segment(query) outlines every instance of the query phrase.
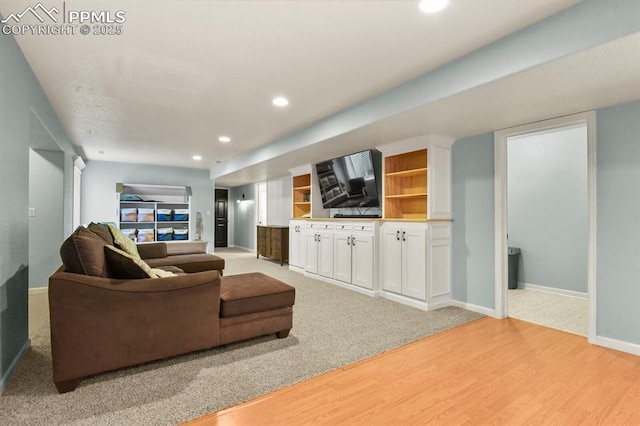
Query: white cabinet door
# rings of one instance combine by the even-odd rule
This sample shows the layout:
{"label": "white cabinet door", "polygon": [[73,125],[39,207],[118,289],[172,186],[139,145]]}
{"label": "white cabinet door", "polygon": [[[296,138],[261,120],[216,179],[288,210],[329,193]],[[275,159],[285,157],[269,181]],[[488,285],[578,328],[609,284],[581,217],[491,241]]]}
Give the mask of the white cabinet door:
{"label": "white cabinet door", "polygon": [[322,231],[318,233],[319,237],[317,252],[317,274],[329,278],[333,278],[334,274],[333,266],[333,232]]}
{"label": "white cabinet door", "polygon": [[396,226],[385,224],[381,230],[381,248],[380,252],[381,272],[380,278],[381,282],[381,286],[383,290],[397,293],[402,293],[402,276],[401,271],[402,259],[401,228]]}
{"label": "white cabinet door", "polygon": [[352,258],[352,283],[361,287],[373,290],[374,282],[374,244],[375,240],[373,235],[354,235],[352,238],[351,252]]}
{"label": "white cabinet door", "polygon": [[306,272],[317,274],[318,272],[318,242],[317,240],[318,234],[311,229],[305,230],[304,237],[306,253],[304,268]]}
{"label": "white cabinet door", "polygon": [[304,248],[306,243],[303,237],[303,232],[305,224],[303,221],[290,221],[289,232],[289,265],[299,267],[304,267],[305,259],[304,252],[305,254]]}
{"label": "white cabinet door", "polygon": [[426,228],[404,228],[401,230],[402,252],[402,269],[403,273],[401,294],[414,298],[425,301],[426,297]]}
{"label": "white cabinet door", "polygon": [[352,277],[352,256],[351,235],[343,232],[338,232],[334,234],[334,262],[335,270],[334,279],[347,283],[351,283]]}

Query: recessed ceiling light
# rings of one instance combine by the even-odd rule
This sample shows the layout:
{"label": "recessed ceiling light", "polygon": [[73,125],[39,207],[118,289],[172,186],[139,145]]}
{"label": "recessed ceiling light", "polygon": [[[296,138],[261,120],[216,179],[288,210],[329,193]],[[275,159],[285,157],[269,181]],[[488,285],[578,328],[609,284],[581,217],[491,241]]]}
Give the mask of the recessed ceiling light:
{"label": "recessed ceiling light", "polygon": [[220,136],[219,139],[219,141],[223,143],[227,143],[231,141],[231,138],[227,136]]}
{"label": "recessed ceiling light", "polygon": [[103,154],[106,152],[102,150],[99,150],[98,152],[99,154]]}
{"label": "recessed ceiling light", "polygon": [[448,0],[422,0],[419,4],[420,10],[425,13],[434,13],[440,11],[446,7],[448,3]]}
{"label": "recessed ceiling light", "polygon": [[279,97],[274,98],[272,102],[275,106],[283,107],[288,105],[289,103],[288,99],[284,98],[286,97],[279,96]]}
{"label": "recessed ceiling light", "polygon": [[192,159],[198,161],[202,160],[202,157],[199,155],[195,155],[191,158],[194,158]]}

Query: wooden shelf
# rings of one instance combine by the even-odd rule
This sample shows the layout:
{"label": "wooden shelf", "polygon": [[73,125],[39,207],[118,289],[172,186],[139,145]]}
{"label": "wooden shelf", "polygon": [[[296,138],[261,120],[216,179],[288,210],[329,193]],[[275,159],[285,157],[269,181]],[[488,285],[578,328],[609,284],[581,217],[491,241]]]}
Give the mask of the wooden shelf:
{"label": "wooden shelf", "polygon": [[293,176],[293,191],[292,214],[293,218],[310,217],[311,207],[311,174],[304,174],[297,176]]}
{"label": "wooden shelf", "polygon": [[385,199],[394,199],[411,198],[415,198],[426,197],[428,193],[419,193],[415,194],[407,194],[391,195],[385,196]]}
{"label": "wooden shelf", "polygon": [[391,219],[420,220],[427,220],[427,149],[420,150],[391,156],[385,158],[385,173],[384,177],[385,207],[384,217]]}
{"label": "wooden shelf", "polygon": [[405,177],[422,176],[426,176],[427,170],[426,166],[425,168],[414,169],[403,171],[393,172],[385,174],[385,177]]}

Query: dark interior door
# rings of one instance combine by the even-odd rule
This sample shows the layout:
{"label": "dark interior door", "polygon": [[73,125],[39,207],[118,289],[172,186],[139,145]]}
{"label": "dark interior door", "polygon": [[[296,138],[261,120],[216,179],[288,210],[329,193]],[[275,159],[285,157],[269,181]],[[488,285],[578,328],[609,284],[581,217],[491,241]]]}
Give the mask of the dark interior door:
{"label": "dark interior door", "polygon": [[215,247],[228,247],[228,190],[222,189],[215,189]]}

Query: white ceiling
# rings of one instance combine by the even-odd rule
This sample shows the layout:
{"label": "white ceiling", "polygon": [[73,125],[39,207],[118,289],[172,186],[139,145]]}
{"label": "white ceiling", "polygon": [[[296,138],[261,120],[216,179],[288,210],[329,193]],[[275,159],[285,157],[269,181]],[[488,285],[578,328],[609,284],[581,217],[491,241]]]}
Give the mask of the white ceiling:
{"label": "white ceiling", "polygon": [[[216,164],[275,141],[577,3],[578,0],[451,0],[449,7],[436,16],[419,13],[416,1],[122,1],[82,0],[82,10],[126,10],[122,36],[19,36],[15,37],[74,144],[86,159],[209,169]],[[341,147],[357,149],[430,132],[459,137],[638,97],[637,37],[630,37],[563,59],[410,112],[255,167],[217,179],[216,184],[231,186],[285,174],[289,167],[344,153]],[[2,16],[23,10],[30,3],[23,0],[0,0]],[[290,98],[290,106],[280,110],[271,105],[271,98],[281,94]],[[219,135],[229,135],[233,142],[225,145],[216,141]],[[191,160],[193,154],[202,154],[202,162]]]}

